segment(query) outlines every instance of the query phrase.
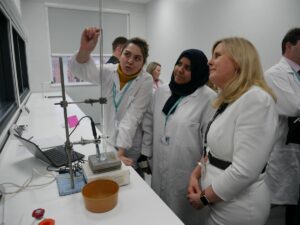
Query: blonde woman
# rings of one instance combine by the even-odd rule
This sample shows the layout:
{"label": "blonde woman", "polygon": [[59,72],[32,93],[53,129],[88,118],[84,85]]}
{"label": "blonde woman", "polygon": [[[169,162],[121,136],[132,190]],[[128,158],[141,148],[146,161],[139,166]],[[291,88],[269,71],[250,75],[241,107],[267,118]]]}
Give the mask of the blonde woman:
{"label": "blonde woman", "polygon": [[161,64],[160,64],[156,62],[152,62],[150,63],[149,63],[146,70],[148,73],[152,75],[153,81],[153,92],[155,92],[155,90],[159,87],[163,85],[163,82],[159,77],[161,73]]}
{"label": "blonde woman", "polygon": [[204,154],[191,175],[188,190],[188,199],[194,207],[200,209],[208,206],[210,210],[205,224],[232,225],[249,224],[264,225],[268,217],[270,209],[270,201],[269,190],[264,180],[265,174],[265,169],[268,159],[276,138],[276,130],[278,122],[278,116],[275,110],[275,96],[265,82],[258,54],[255,48],[248,40],[241,38],[228,38],[217,41],[212,47],[212,57],[209,62],[210,72],[209,80],[218,87],[220,92],[213,105],[219,110],[211,120],[204,137]]}

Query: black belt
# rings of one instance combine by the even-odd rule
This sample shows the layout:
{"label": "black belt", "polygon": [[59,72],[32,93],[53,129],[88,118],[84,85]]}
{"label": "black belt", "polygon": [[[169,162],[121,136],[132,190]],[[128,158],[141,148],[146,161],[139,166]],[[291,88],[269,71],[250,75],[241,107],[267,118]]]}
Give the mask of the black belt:
{"label": "black belt", "polygon": [[[209,151],[208,154],[208,158],[210,162],[210,164],[211,164],[216,167],[220,169],[224,170],[229,167],[232,163],[231,162],[219,159],[213,156],[212,155]],[[268,165],[265,165],[261,173],[264,173],[266,169],[266,166]]]}
{"label": "black belt", "polygon": [[219,159],[213,156],[212,155],[209,151],[208,154],[208,156],[210,163],[211,164],[216,167],[220,169],[224,170],[232,164],[231,162]]}

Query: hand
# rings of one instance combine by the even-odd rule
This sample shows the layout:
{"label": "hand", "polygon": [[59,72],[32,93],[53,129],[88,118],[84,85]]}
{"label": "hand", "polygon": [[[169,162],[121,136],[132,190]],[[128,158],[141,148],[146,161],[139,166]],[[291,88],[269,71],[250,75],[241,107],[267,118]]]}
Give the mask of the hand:
{"label": "hand", "polygon": [[148,157],[144,155],[142,155],[138,158],[137,162],[138,166],[142,169],[142,171],[148,174],[152,174],[150,166],[148,161]]}
{"label": "hand", "polygon": [[101,32],[99,28],[93,27],[88,27],[87,29],[86,27],[82,33],[81,38],[80,48],[76,58],[79,63],[84,63],[88,61],[91,53],[94,49],[96,47],[98,40],[99,35],[100,37]]}
{"label": "hand", "polygon": [[199,179],[192,175],[191,175],[188,188],[188,192],[187,197],[190,203],[193,207],[197,209],[201,209],[202,207],[202,205],[200,201],[201,188],[200,187],[198,179],[199,181]]}
{"label": "hand", "polygon": [[117,154],[120,160],[127,166],[131,166],[133,165],[133,161],[132,159],[125,156],[125,149],[121,148],[120,147]]}
{"label": "hand", "polygon": [[199,183],[199,178],[198,178],[192,174],[190,177],[188,188],[188,194],[197,194],[202,192],[200,191],[202,191],[200,186]]}
{"label": "hand", "polygon": [[86,51],[90,53],[93,51],[96,46],[98,41],[98,37],[100,36],[100,29],[95,27],[89,27],[85,29],[84,30],[81,37],[81,41],[80,50]]}
{"label": "hand", "polygon": [[194,208],[199,209],[203,207],[200,201],[200,196],[201,192],[202,192],[200,184],[199,186],[199,182],[201,171],[201,169],[198,165],[193,171],[190,177],[188,188],[188,192],[187,197],[190,203]]}
{"label": "hand", "polygon": [[188,188],[188,192],[189,194],[192,193],[201,193],[201,188],[199,184],[199,180],[201,176],[201,168],[198,164],[192,172],[190,176],[189,184]]}
{"label": "hand", "polygon": [[188,199],[190,203],[194,208],[199,209],[203,208],[205,206],[201,203],[200,198],[200,196],[201,192],[199,193],[189,193],[187,196]]}

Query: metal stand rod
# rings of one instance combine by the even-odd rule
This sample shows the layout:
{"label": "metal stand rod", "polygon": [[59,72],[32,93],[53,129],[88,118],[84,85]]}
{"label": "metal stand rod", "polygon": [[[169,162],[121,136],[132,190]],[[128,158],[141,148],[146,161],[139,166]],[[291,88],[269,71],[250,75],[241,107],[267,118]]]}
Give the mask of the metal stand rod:
{"label": "metal stand rod", "polygon": [[[103,99],[103,41],[104,37],[103,32],[103,22],[103,13],[102,15],[103,7],[103,0],[99,0],[99,25],[101,33],[101,37],[99,41],[99,46],[100,66],[99,72],[100,88],[100,99]],[[104,124],[105,123],[104,116],[104,109],[106,102],[100,102],[100,130],[103,135],[105,133],[104,128],[105,127]],[[107,151],[106,140],[103,140],[102,144],[103,150],[103,155],[102,160],[104,160],[106,159]]]}
{"label": "metal stand rod", "polygon": [[64,115],[65,130],[66,136],[66,141],[65,145],[68,158],[68,162],[70,174],[71,182],[71,187],[73,190],[75,186],[74,181],[74,177],[72,165],[72,146],[70,142],[69,135],[69,131],[67,117],[67,110],[68,102],[66,101],[65,86],[64,81],[63,66],[63,62],[61,57],[59,58],[60,72],[61,83],[62,95],[62,99],[61,106],[63,107]]}
{"label": "metal stand rod", "polygon": [[[106,104],[107,100],[106,98],[101,98],[97,99],[86,99],[82,101],[78,101],[68,102],[68,104],[75,104],[84,103],[93,105],[93,103],[95,103]],[[54,105],[61,105],[61,103],[54,103]]]}

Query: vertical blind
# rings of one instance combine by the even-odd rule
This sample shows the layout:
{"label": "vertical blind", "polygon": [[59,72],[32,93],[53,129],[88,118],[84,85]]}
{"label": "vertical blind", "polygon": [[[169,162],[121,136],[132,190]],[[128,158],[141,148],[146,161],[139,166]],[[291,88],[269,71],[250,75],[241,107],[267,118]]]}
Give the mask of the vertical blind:
{"label": "vertical blind", "polygon": [[[52,7],[48,7],[48,11],[49,31],[50,37],[51,53],[66,54],[72,54],[77,51],[80,44],[80,39],[82,31],[86,27],[94,26],[99,27],[99,12],[95,11],[76,9],[62,8]],[[103,12],[102,15],[103,37],[103,54],[112,54],[112,41],[118,36],[128,36],[128,27],[129,15],[128,13],[108,12]],[[99,44],[93,53],[95,54],[99,53]]]}

